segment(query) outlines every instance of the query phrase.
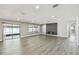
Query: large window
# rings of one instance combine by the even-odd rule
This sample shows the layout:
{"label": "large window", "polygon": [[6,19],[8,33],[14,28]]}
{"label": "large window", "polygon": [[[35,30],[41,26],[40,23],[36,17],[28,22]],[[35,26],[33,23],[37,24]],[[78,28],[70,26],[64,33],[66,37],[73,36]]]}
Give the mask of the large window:
{"label": "large window", "polygon": [[18,34],[20,31],[19,27],[21,26],[17,25],[13,25],[13,32],[14,34]]}
{"label": "large window", "polygon": [[36,33],[40,32],[40,26],[38,25],[29,25],[28,27],[28,31],[31,32],[36,32]]}
{"label": "large window", "polygon": [[33,32],[33,25],[29,25],[28,28],[29,32]]}
{"label": "large window", "polygon": [[18,38],[20,34],[20,25],[16,24],[3,24],[4,26],[4,39],[9,39]]}

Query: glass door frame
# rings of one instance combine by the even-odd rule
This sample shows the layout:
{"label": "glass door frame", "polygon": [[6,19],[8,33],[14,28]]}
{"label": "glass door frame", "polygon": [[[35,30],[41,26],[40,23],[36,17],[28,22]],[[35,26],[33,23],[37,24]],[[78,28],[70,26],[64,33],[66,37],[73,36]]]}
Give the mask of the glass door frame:
{"label": "glass door frame", "polygon": [[[5,41],[4,36],[4,24],[12,24],[12,26],[15,25],[19,25],[19,31],[20,35],[19,33],[19,38],[21,38],[21,28],[20,24],[16,23],[2,23],[2,41]],[[13,34],[13,29],[12,32]],[[12,38],[13,40],[13,35]]]}

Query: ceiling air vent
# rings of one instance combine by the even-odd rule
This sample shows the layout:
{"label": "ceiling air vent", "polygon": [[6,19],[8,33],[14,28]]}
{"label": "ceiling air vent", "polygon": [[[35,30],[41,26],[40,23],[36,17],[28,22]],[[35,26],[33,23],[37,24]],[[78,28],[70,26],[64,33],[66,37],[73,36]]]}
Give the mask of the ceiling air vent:
{"label": "ceiling air vent", "polygon": [[59,6],[59,4],[55,4],[51,7],[55,8]]}

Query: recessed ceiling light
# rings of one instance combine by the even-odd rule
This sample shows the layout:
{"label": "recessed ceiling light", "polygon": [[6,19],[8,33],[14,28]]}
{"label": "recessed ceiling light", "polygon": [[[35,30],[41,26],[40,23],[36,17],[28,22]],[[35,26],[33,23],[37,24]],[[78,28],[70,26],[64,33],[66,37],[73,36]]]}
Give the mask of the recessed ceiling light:
{"label": "recessed ceiling light", "polygon": [[39,9],[39,5],[38,5],[34,7],[37,9]]}
{"label": "recessed ceiling light", "polygon": [[54,17],[56,16],[52,16],[50,17]]}

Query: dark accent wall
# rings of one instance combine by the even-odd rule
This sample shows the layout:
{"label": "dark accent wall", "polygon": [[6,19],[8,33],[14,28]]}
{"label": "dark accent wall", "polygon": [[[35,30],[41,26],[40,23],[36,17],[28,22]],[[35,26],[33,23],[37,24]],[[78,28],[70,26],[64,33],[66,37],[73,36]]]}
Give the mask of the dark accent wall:
{"label": "dark accent wall", "polygon": [[57,23],[53,23],[49,24],[46,24],[46,34],[58,35],[57,34]]}

